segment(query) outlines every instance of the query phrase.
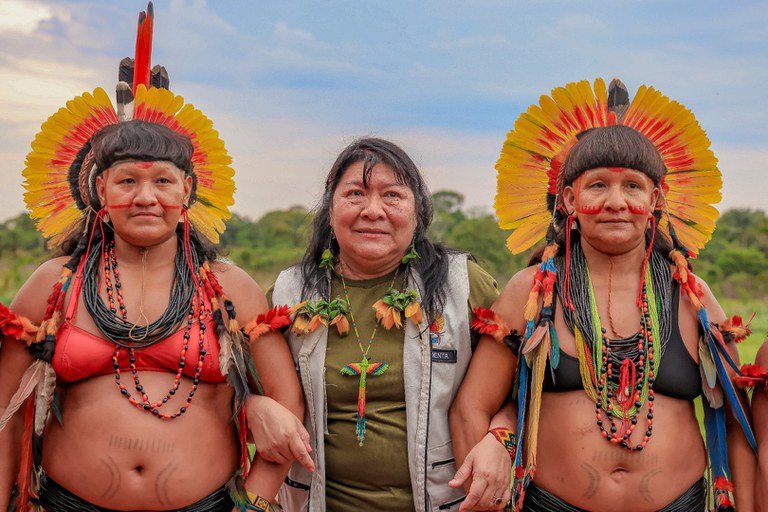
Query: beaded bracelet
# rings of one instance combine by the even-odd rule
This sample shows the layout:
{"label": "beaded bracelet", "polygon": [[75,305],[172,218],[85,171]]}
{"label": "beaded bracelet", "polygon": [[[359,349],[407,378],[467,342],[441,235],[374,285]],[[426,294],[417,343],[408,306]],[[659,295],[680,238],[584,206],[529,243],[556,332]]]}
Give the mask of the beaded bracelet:
{"label": "beaded bracelet", "polygon": [[270,503],[268,500],[254,493],[247,491],[247,495],[249,500],[252,504],[247,509],[259,512],[271,512],[272,510]]}
{"label": "beaded bracelet", "polygon": [[514,459],[516,450],[515,439],[515,433],[511,430],[507,428],[503,427],[495,427],[497,428],[489,429],[488,433],[492,434],[505,448],[508,452],[511,458]]}

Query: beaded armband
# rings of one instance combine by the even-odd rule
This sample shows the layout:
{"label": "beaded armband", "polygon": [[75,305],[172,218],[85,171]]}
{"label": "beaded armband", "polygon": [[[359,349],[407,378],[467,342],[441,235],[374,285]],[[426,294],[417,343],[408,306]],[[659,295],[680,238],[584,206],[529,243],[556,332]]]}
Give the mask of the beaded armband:
{"label": "beaded armband", "polygon": [[515,439],[515,435],[513,431],[504,427],[495,427],[487,432],[491,434],[503,445],[508,452],[512,460],[514,460],[516,451]]}
{"label": "beaded armband", "polygon": [[272,508],[270,502],[266,499],[256,494],[251,492],[247,492],[248,499],[251,503],[248,506],[248,510],[256,511],[261,512],[271,512]]}
{"label": "beaded armband", "polygon": [[284,305],[274,307],[265,313],[257,316],[256,319],[248,323],[244,329],[245,333],[251,341],[270,331],[278,332],[291,324],[290,313],[289,307]]}

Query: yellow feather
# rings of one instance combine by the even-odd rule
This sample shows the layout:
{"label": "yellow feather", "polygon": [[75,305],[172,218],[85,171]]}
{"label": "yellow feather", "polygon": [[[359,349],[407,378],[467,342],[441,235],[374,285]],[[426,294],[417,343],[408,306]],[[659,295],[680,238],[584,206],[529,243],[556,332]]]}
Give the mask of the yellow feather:
{"label": "yellow feather", "polygon": [[551,341],[549,338],[549,330],[548,328],[543,340],[535,350],[531,372],[531,396],[529,406],[527,432],[528,433],[527,444],[526,464],[529,469],[536,467],[536,457],[538,438],[542,390],[547,356],[551,346]]}

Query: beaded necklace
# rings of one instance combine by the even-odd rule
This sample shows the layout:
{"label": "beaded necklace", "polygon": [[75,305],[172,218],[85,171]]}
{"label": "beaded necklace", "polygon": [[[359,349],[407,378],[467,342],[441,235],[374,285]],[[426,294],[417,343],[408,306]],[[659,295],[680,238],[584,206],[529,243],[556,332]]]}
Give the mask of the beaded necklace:
{"label": "beaded necklace", "polygon": [[[358,399],[358,405],[356,429],[359,446],[363,447],[366,429],[366,420],[365,416],[366,406],[366,377],[381,375],[389,368],[389,363],[369,362],[368,355],[375,338],[378,326],[378,322],[374,324],[374,328],[368,342],[367,347],[364,348],[355,319],[350,300],[347,286],[344,277],[342,265],[339,265],[339,275],[341,280],[344,297],[355,337],[362,355],[361,361],[357,363],[349,363],[340,370],[343,375],[354,376],[359,376]],[[399,267],[395,272],[388,288],[392,290],[399,271]]]}
{"label": "beaded necklace", "polygon": [[[663,352],[670,333],[669,308],[669,287],[665,284],[671,281],[669,267],[662,256],[653,251],[643,276],[640,297],[641,318],[639,331],[635,335],[619,340],[610,340],[601,324],[594,292],[585,259],[579,243],[575,243],[572,249],[571,257],[572,269],[570,289],[575,308],[564,308],[564,318],[574,334],[581,376],[585,392],[595,402],[596,422],[602,437],[631,451],[643,450],[652,434],[654,396],[653,387]],[[649,407],[646,416],[647,428],[641,442],[633,444],[630,437],[639,422],[637,417],[642,407],[647,402]],[[661,291],[660,297],[655,293]]]}
{"label": "beaded necklace", "polygon": [[[183,338],[184,342],[179,357],[179,367],[176,373],[173,385],[162,399],[153,403],[149,399],[141,384],[136,365],[135,349],[143,346],[136,347],[129,341],[123,340],[119,343],[115,342],[115,350],[112,357],[113,368],[115,373],[115,382],[123,396],[136,407],[151,413],[158,418],[166,420],[174,419],[185,413],[198,389],[206,351],[204,347],[206,326],[204,321],[205,307],[202,291],[198,291],[192,299],[190,309],[187,315]],[[185,402],[175,413],[169,414],[159,411],[163,407],[178,390],[186,363],[186,354],[189,344],[191,327],[197,316],[199,327],[199,354],[192,385]],[[117,260],[114,249],[114,240],[107,245],[103,255],[105,282],[106,286],[109,310],[116,316],[115,297],[116,295],[120,313],[119,317],[125,325],[132,325],[127,319],[127,313],[124,302]],[[142,397],[140,401],[133,396],[121,381],[121,375],[119,357],[122,348],[128,351],[129,364],[136,392]],[[129,333],[133,331],[135,325],[130,328]],[[195,316],[196,306],[198,311]]]}
{"label": "beaded necklace", "polygon": [[[84,305],[97,326],[109,341],[125,348],[132,347],[136,348],[149,346],[166,338],[178,330],[187,314],[189,306],[198,292],[195,285],[195,269],[199,269],[199,261],[196,251],[192,251],[191,266],[186,260],[183,250],[179,249],[175,257],[175,271],[167,308],[157,320],[144,326],[139,326],[123,320],[106,306],[100,296],[99,261],[104,260],[105,271],[108,271],[106,256],[114,246],[114,241],[102,244],[102,251],[90,251],[87,256],[83,271],[83,296]],[[107,290],[108,297],[116,291],[108,285]],[[184,241],[179,240],[180,247]]]}

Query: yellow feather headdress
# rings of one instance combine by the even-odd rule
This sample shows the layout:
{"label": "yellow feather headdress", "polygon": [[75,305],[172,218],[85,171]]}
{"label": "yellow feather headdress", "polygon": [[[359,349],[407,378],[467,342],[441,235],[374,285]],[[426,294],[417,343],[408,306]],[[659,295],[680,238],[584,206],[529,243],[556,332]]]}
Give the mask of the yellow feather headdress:
{"label": "yellow feather headdress", "polygon": [[[652,87],[643,85],[629,104],[611,102],[604,81],[599,77],[592,86],[586,80],[553,89],[550,96],[544,95],[517,119],[504,144],[497,165],[497,190],[495,205],[500,227],[513,230],[506,243],[511,252],[517,254],[533,246],[544,238],[552,221],[558,179],[562,164],[577,135],[587,129],[619,124],[633,128],[648,138],[656,147],[663,159],[667,172],[661,184],[666,200],[668,219],[663,216],[659,228],[669,231],[669,221],[680,242],[695,256],[711,237],[719,211],[711,205],[720,201],[722,180],[706,134],[690,111],[679,103],[671,100]],[[623,84],[615,79],[610,86],[611,92],[624,90]]]}
{"label": "yellow feather headdress", "polygon": [[[86,93],[73,99],[46,121],[32,143],[32,150],[27,156],[24,172],[25,201],[31,217],[36,220],[37,226],[52,246],[57,246],[64,240],[82,217],[87,207],[79,190],[82,186],[83,174],[87,177],[89,170],[82,168],[90,147],[89,140],[97,132],[106,126],[120,122],[117,113],[105,91],[99,87],[91,93]],[[230,157],[209,118],[190,104],[185,104],[183,98],[167,90],[153,87],[148,89],[142,84],[137,87],[132,119],[162,124],[190,138],[194,149],[192,161],[197,179],[197,200],[190,208],[188,217],[199,233],[215,243],[225,228],[224,220],[230,218],[229,206],[233,204],[234,183]]]}
{"label": "yellow feather headdress", "polygon": [[154,8],[150,1],[146,10],[139,13],[135,58],[121,60],[117,90],[118,108],[117,112],[104,90],[100,88],[70,100],[44,123],[32,143],[32,151],[28,154],[24,171],[25,201],[31,217],[52,246],[59,246],[77,226],[89,207],[90,172],[93,164],[90,143],[91,137],[103,128],[131,118],[130,109],[132,105],[132,119],[164,125],[189,138],[193,146],[192,164],[197,183],[196,198],[188,213],[190,221],[199,234],[216,244],[225,228],[224,221],[232,216],[228,208],[233,204],[234,185],[231,159],[210,120],[190,104],[184,104],[184,98],[167,91],[168,77],[164,67],[158,65],[150,69],[153,33]]}

